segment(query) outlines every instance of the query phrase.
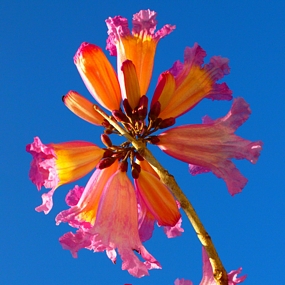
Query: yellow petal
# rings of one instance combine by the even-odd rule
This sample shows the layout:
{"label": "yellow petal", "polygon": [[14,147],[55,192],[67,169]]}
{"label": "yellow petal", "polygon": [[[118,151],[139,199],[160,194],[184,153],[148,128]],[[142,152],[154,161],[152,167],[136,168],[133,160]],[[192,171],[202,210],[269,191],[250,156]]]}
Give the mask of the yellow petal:
{"label": "yellow petal", "polygon": [[87,174],[93,169],[94,169],[102,157],[105,151],[94,144],[88,142],[78,141],[71,142],[67,142],[58,144],[49,144],[53,147],[57,157],[56,160],[56,167],[58,171],[59,185],[72,182],[81,178]]}

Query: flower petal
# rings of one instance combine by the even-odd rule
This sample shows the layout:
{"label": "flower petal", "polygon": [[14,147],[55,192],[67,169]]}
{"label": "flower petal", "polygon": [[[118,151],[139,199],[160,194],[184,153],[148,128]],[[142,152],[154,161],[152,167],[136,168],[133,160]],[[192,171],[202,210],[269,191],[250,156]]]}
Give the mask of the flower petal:
{"label": "flower petal", "polygon": [[165,72],[160,75],[154,94],[152,99],[151,106],[152,107],[155,102],[159,101],[161,106],[161,110],[162,112],[169,103],[175,91],[175,87],[176,87],[174,76],[169,72]]}
{"label": "flower petal", "polygon": [[128,102],[132,109],[133,109],[138,106],[139,101],[141,96],[140,95],[140,90],[139,83],[137,77],[136,70],[134,64],[129,60],[125,60],[127,61],[124,61],[121,68],[123,73],[125,90],[126,90],[126,97],[128,100]]}
{"label": "flower petal", "polygon": [[159,135],[159,141],[157,145],[166,153],[178,159],[193,165],[199,166],[198,170],[190,166],[191,173],[195,172],[200,173],[211,170],[216,176],[225,180],[231,195],[241,192],[247,181],[240,173],[230,160],[231,158],[242,159],[246,159],[253,163],[257,161],[259,155],[262,148],[262,141],[253,142],[249,141],[235,135],[234,131],[249,117],[250,111],[248,104],[242,98],[238,98],[234,102],[230,112],[223,118],[212,121],[202,125],[187,125],[171,129]]}
{"label": "flower petal", "polygon": [[196,42],[193,48],[186,47],[184,57],[184,65],[177,61],[170,70],[170,71],[175,78],[176,88],[171,98],[166,100],[164,97],[154,99],[159,101],[164,104],[168,103],[160,115],[161,119],[180,116],[195,106],[200,101],[204,98],[209,98],[219,100],[228,100],[232,99],[232,92],[225,83],[219,84],[215,82],[220,79],[225,75],[229,73],[228,59],[217,56],[212,57],[209,64],[205,64],[203,68],[202,65],[206,54],[205,52]]}
{"label": "flower petal", "polygon": [[149,210],[161,226],[173,226],[177,223],[181,216],[174,198],[168,189],[157,177],[146,171],[142,169],[139,175],[138,179],[135,179],[135,183],[136,189],[138,194],[144,202]]}
{"label": "flower petal", "polygon": [[55,189],[53,189],[46,193],[42,194],[42,205],[39,206],[34,209],[38,212],[42,212],[42,211],[46,214],[48,214],[52,208],[53,206],[53,199],[52,199]]}
{"label": "flower petal", "polygon": [[[70,209],[60,212],[56,217],[56,223],[57,225],[63,222],[68,222],[70,226],[77,227],[80,225],[89,228],[94,224],[97,215],[97,211],[103,190],[104,190],[105,186],[110,178],[116,171],[118,167],[118,163],[117,161],[109,167],[102,170],[98,169],[95,171],[89,180],[82,194],[78,199],[77,203],[73,205]],[[78,191],[76,187],[71,191],[77,191],[73,194],[78,193]],[[70,197],[71,194],[68,193],[67,197]]]}
{"label": "flower petal", "polygon": [[118,81],[117,76],[112,66],[102,51],[98,46],[83,42],[74,57],[74,61],[79,72],[87,88],[97,102],[101,104],[105,108],[111,111],[119,109],[120,105],[121,99],[120,87]]}
{"label": "flower petal", "polygon": [[67,108],[79,117],[88,122],[95,125],[101,126],[104,120],[104,118],[97,112],[96,112],[94,108],[94,104],[82,96],[78,93],[74,91],[69,91],[62,99]]}
{"label": "flower petal", "polygon": [[[146,10],[142,10],[133,16],[133,29],[131,33],[128,27],[127,19],[117,15],[116,17],[107,19],[106,22],[108,29],[107,50],[109,50],[111,55],[117,55],[118,76],[122,87],[124,82],[123,81],[122,73],[120,69],[123,62],[128,59],[132,61],[135,65],[140,88],[140,94],[145,96],[149,85],[152,73],[155,53],[157,44],[160,39],[172,32],[176,26],[166,25],[155,33],[156,24],[157,24],[155,11]],[[126,97],[124,88],[122,88],[123,99]]]}

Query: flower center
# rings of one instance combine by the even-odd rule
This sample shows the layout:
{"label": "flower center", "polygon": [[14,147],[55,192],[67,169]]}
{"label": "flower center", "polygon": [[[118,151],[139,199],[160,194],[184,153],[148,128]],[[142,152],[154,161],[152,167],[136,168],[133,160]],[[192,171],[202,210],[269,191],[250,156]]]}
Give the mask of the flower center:
{"label": "flower center", "polygon": [[[172,118],[163,119],[159,118],[161,107],[159,101],[155,102],[150,108],[148,113],[148,99],[144,94],[140,99],[138,105],[132,110],[127,98],[123,100],[123,110],[121,109],[112,111],[112,117],[119,123],[120,123],[125,130],[131,137],[144,143],[148,143],[155,144],[159,142],[159,137],[151,135],[158,130],[169,127],[175,124],[175,118],[171,117]],[[130,161],[133,178],[138,178],[141,169],[140,166],[135,160],[143,161],[143,158],[132,145],[130,141],[126,141],[119,146],[115,146],[108,135],[113,134],[120,134],[106,119],[102,125],[105,127],[104,134],[101,135],[101,139],[104,145],[107,147],[103,157],[97,166],[100,169],[108,167],[114,163],[118,159],[121,163],[121,171],[127,171],[128,167],[128,158]]]}

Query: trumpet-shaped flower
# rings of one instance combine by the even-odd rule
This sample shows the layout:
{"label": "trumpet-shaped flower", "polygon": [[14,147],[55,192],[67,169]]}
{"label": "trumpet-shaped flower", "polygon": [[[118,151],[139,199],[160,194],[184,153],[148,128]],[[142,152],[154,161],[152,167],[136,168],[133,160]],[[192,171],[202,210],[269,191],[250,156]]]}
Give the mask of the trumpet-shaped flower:
{"label": "trumpet-shaped flower", "polygon": [[170,117],[176,117],[180,116],[191,109],[200,101],[204,98],[209,98],[219,100],[228,100],[232,99],[232,92],[225,83],[219,84],[215,82],[229,73],[228,59],[217,56],[215,56],[210,59],[210,63],[206,64],[202,67],[206,53],[196,42],[192,48],[186,47],[184,55],[184,64],[177,61],[169,71],[168,73],[164,73],[160,78],[152,101],[152,105],[158,100],[161,104],[161,109],[160,118],[164,119]]}
{"label": "trumpet-shaped flower", "polygon": [[127,19],[117,15],[116,17],[107,19],[106,22],[108,29],[107,49],[109,50],[111,55],[117,56],[117,61],[118,75],[121,87],[123,99],[126,98],[123,75],[121,71],[121,67],[124,61],[131,60],[135,66],[139,83],[141,96],[146,94],[151,78],[153,67],[156,48],[159,40],[172,32],[175,28],[175,26],[167,24],[155,33],[157,23],[156,18],[156,13],[153,11],[147,10],[143,10],[133,16],[133,28],[131,33],[129,29]]}
{"label": "trumpet-shaped flower", "polygon": [[[108,168],[101,170],[97,169],[90,180],[78,201],[77,205],[73,206],[68,210],[61,212],[56,218],[57,223],[63,222],[68,222],[73,226],[79,227],[79,230],[74,234],[70,232],[59,238],[64,249],[69,249],[74,257],[77,257],[77,251],[81,248],[87,248],[96,252],[106,250],[108,256],[115,264],[116,260],[115,248],[123,260],[122,269],[137,277],[141,277],[148,274],[148,269],[161,268],[160,264],[150,255],[141,243],[138,232],[138,219],[137,202],[134,190],[131,182],[123,170],[116,170],[118,165],[113,165]],[[137,252],[147,261],[143,262],[139,260],[133,251]],[[78,194],[77,188],[74,195]],[[86,227],[85,222],[89,222]]]}
{"label": "trumpet-shaped flower", "polygon": [[223,178],[227,185],[229,191],[231,195],[241,192],[247,181],[230,160],[231,158],[242,159],[246,159],[253,163],[257,161],[262,145],[261,141],[253,142],[244,139],[234,134],[235,130],[243,123],[247,120],[250,114],[250,110],[248,105],[242,98],[238,98],[234,102],[230,112],[224,117],[220,119],[214,120],[209,119],[208,117],[204,118],[204,124],[200,125],[186,125],[171,129],[159,135],[159,141],[157,145],[165,152],[170,155],[189,164],[190,172],[196,174],[211,171],[219,178]]}
{"label": "trumpet-shaped flower", "polygon": [[[202,279],[200,283],[200,285],[216,285],[216,281],[214,280],[211,263],[210,262],[207,253],[203,247],[202,249],[202,254],[203,270],[203,274]],[[246,275],[245,275],[241,277],[237,277],[237,275],[241,273],[242,268],[239,268],[228,273],[228,285],[234,285],[242,283],[246,278]],[[176,285],[194,285],[191,281],[183,279],[176,279],[174,283]]]}
{"label": "trumpet-shaped flower", "polygon": [[46,188],[52,188],[49,193],[46,193],[42,195],[43,204],[37,208],[37,211],[44,211],[46,215],[52,209],[52,196],[56,188],[61,185],[72,182],[79,179],[89,173],[97,164],[103,156],[104,150],[92,143],[82,141],[64,142],[66,143],[55,144],[51,143],[47,145],[42,144],[39,138],[35,137],[33,143],[27,145],[26,149],[33,157],[29,174],[30,179],[37,187],[39,191],[43,185]]}

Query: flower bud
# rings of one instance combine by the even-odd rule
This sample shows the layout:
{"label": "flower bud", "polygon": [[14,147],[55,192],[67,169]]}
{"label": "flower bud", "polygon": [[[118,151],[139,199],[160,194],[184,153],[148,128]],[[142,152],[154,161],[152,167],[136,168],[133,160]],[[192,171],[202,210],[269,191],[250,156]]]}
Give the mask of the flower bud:
{"label": "flower bud", "polygon": [[159,101],[157,101],[151,106],[150,110],[149,115],[148,114],[149,119],[153,120],[157,119],[160,113],[161,109],[161,105]]}
{"label": "flower bud", "polygon": [[127,172],[128,166],[128,162],[125,160],[120,163],[120,167],[119,167],[122,172]]}
{"label": "flower bud", "polygon": [[154,145],[160,142],[160,139],[156,136],[150,136],[149,138],[148,136],[148,140],[151,144],[155,144]]}
{"label": "flower bud", "polygon": [[174,117],[171,117],[163,120],[162,121],[159,125],[159,129],[162,129],[167,128],[174,125],[176,120],[175,119]]}
{"label": "flower bud", "polygon": [[113,110],[112,113],[113,116],[117,121],[122,122],[129,122],[129,120],[127,116],[120,110]]}
{"label": "flower bud", "polygon": [[133,111],[128,101],[128,99],[124,99],[123,102],[123,104],[124,110],[128,117],[132,117],[132,111]]}
{"label": "flower bud", "polygon": [[97,166],[97,168],[102,169],[106,168],[110,166],[115,162],[117,158],[115,157],[108,157],[101,159]]}
{"label": "flower bud", "polygon": [[112,145],[112,144],[111,140],[107,134],[101,134],[101,140],[103,144],[107,147],[111,147]]}

